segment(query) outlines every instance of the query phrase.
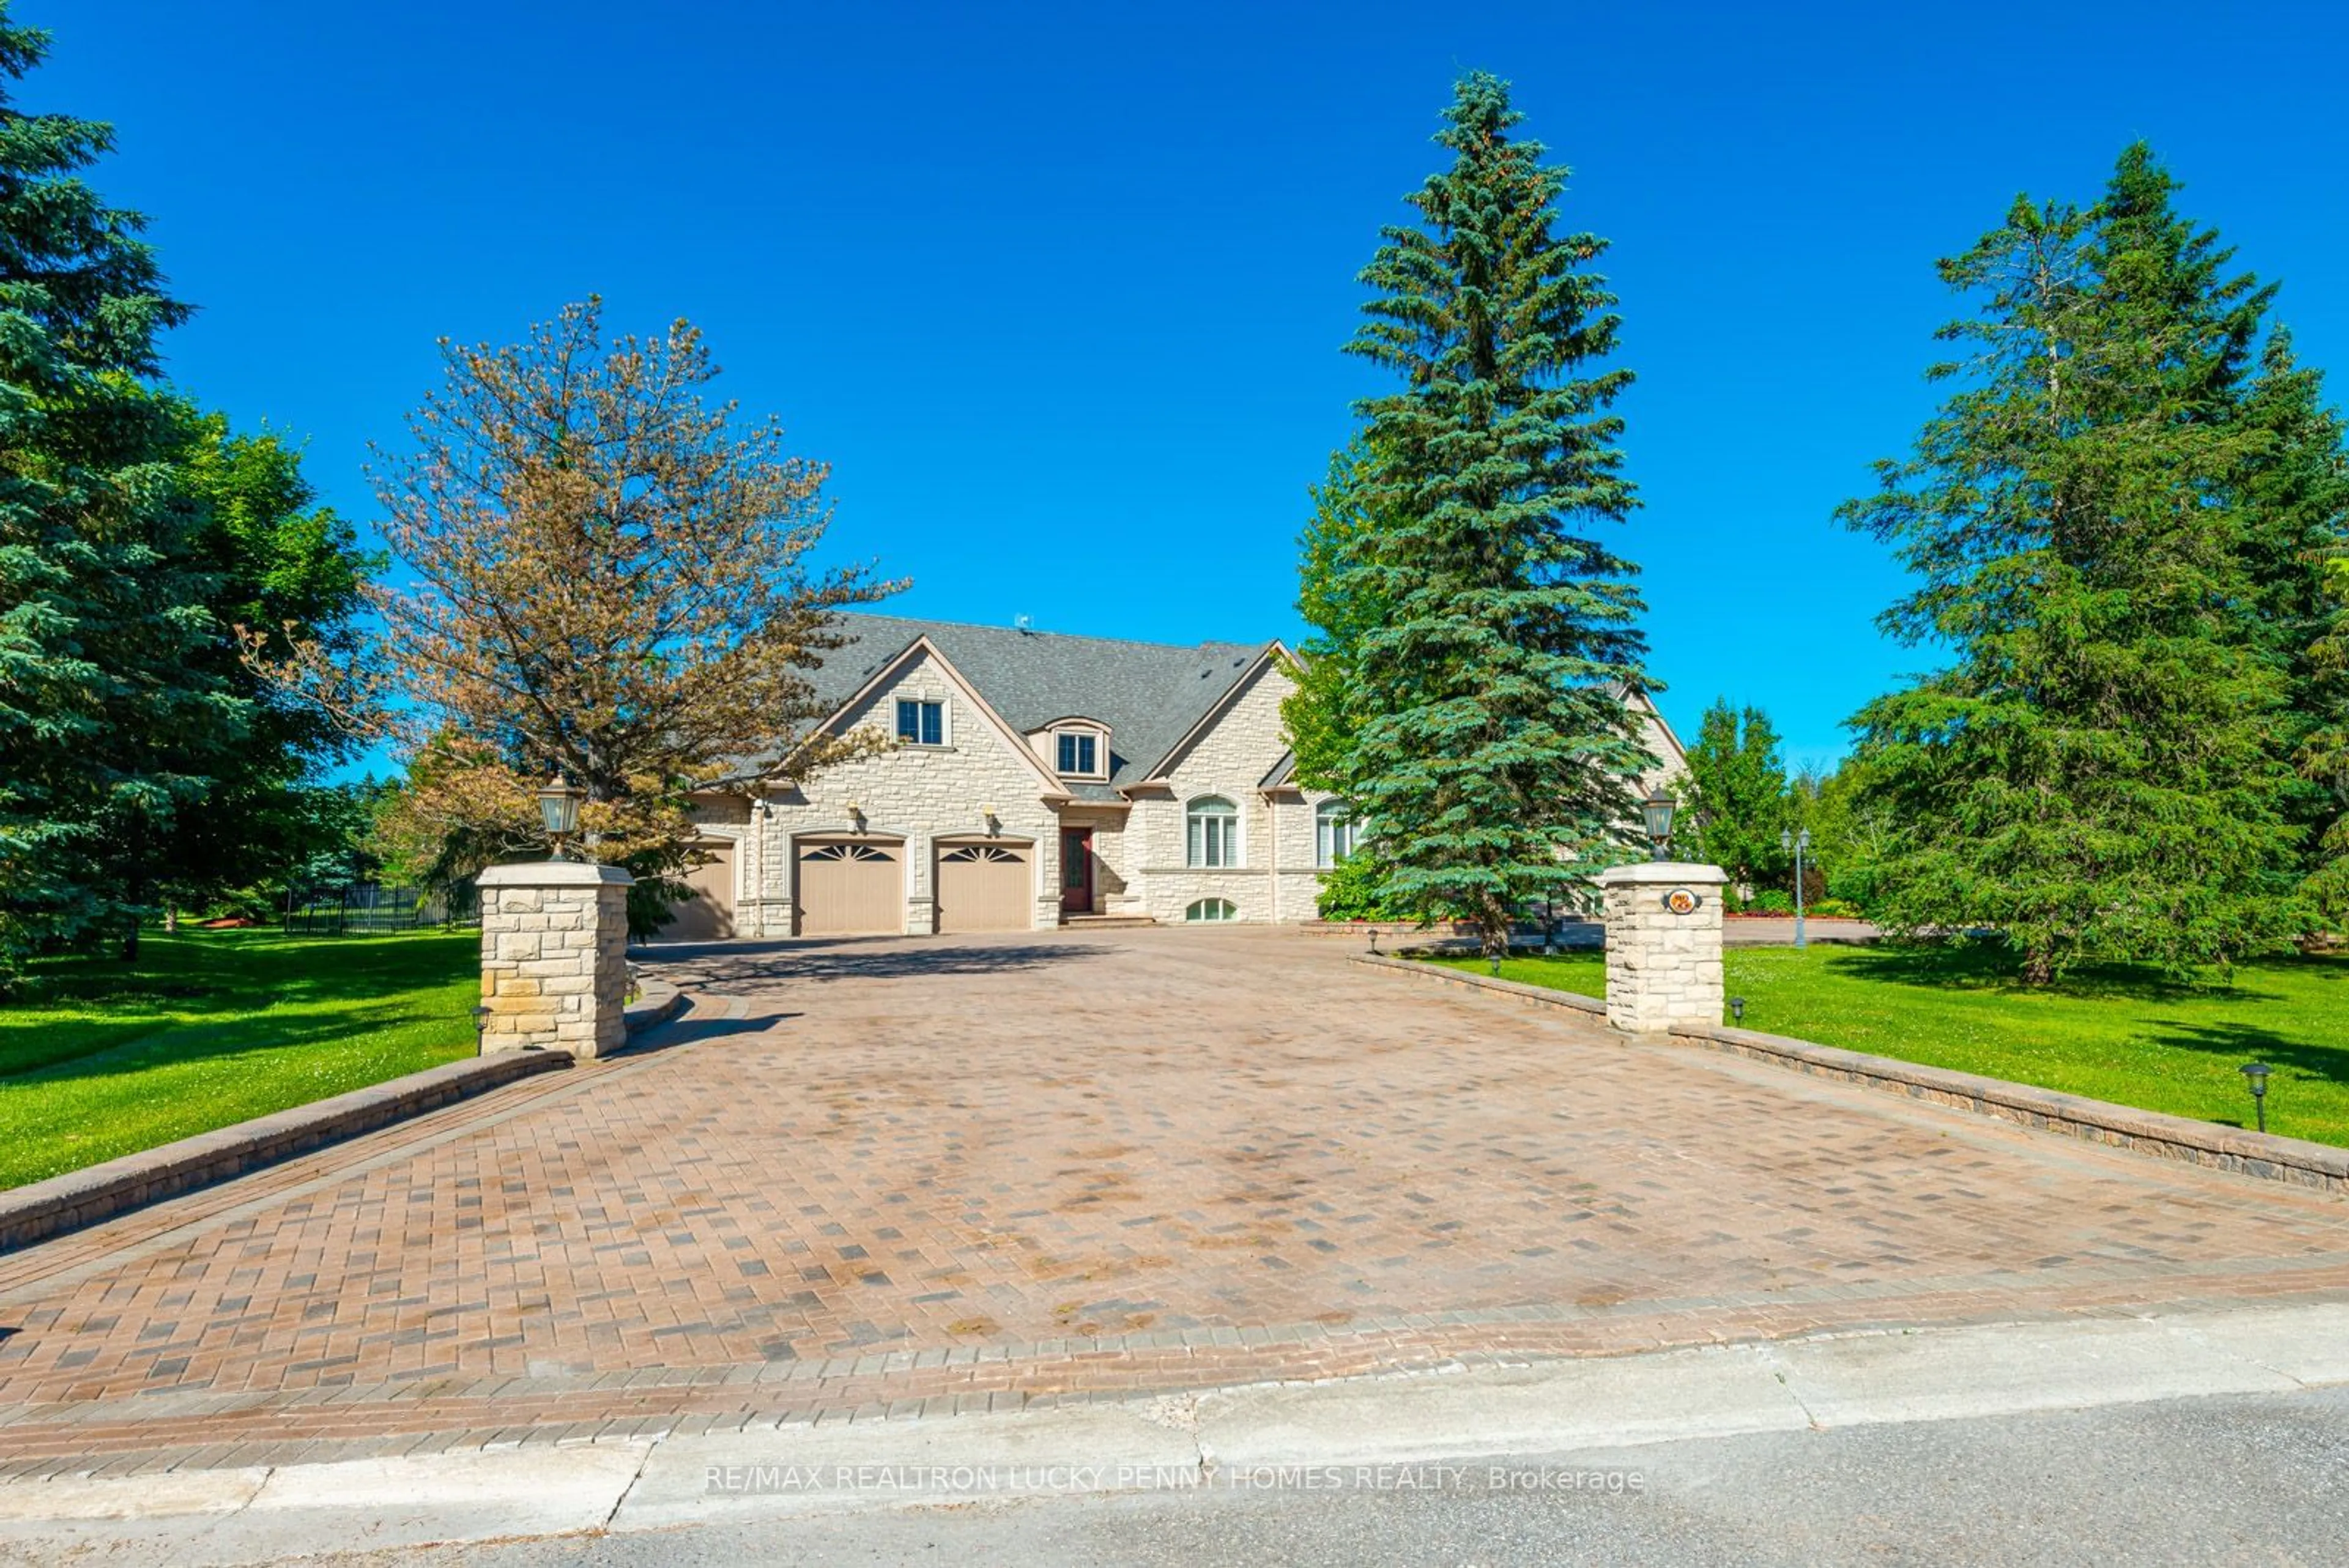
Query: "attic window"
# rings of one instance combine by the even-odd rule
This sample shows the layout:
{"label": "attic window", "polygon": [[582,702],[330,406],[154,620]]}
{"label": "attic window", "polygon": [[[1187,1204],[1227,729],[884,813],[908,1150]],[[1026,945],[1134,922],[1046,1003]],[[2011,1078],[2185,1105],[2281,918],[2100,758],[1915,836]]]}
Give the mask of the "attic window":
{"label": "attic window", "polygon": [[938,701],[919,700],[899,700],[896,704],[896,734],[901,742],[912,745],[936,747],[944,744],[944,704]]}
{"label": "attic window", "polygon": [[1099,738],[1091,732],[1061,732],[1057,735],[1057,770],[1062,774],[1092,776],[1099,774],[1098,757]]}

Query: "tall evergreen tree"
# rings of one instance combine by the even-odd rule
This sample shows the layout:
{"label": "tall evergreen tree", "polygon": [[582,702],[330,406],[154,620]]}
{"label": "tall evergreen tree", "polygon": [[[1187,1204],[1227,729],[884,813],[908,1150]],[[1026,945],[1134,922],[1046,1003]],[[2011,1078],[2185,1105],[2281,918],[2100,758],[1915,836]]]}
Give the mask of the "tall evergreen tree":
{"label": "tall evergreen tree", "polygon": [[[2096,213],[2091,260],[2100,291],[2164,326],[2167,341],[2152,367],[2164,392],[2164,417],[2227,431],[2239,467],[2216,484],[2227,500],[2247,589],[2237,603],[2238,635],[2283,681],[2283,700],[2272,718],[2273,750],[2287,763],[2301,756],[2313,733],[2336,719],[2347,694],[2312,660],[2333,610],[2320,565],[2326,551],[2342,543],[2349,514],[2349,463],[2344,463],[2343,420],[2323,401],[2323,375],[2296,362],[2289,332],[2269,320],[2279,286],[2231,270],[2236,252],[2177,210],[2180,184],[2141,142],[2124,151]],[[2328,792],[2304,783],[2282,797],[2283,817],[2313,845],[2336,809]]]}
{"label": "tall evergreen tree", "polygon": [[205,792],[208,768],[240,742],[246,708],[198,653],[221,629],[202,605],[210,587],[194,543],[201,515],[174,462],[172,415],[139,383],[155,369],[155,336],[186,313],[167,296],[138,214],[108,205],[81,177],[112,145],[107,126],[16,109],[10,88],[44,57],[47,35],[13,23],[0,0],[0,965],[37,942],[70,939],[134,919],[141,890],[121,884],[120,868],[138,868],[181,805]]}
{"label": "tall evergreen tree", "polygon": [[2330,700],[2304,739],[2296,762],[2326,812],[2312,849],[2304,888],[2320,920],[2337,930],[2349,919],[2349,705],[2339,695],[2349,684],[2349,546],[2334,546],[2322,553],[2322,573],[2334,609],[2326,625],[2310,640],[2309,659],[2313,685]]}
{"label": "tall evergreen tree", "polygon": [[1361,504],[1374,522],[1350,545],[1347,588],[1380,607],[1383,618],[1358,638],[1350,677],[1360,725],[1330,779],[1368,819],[1392,865],[1394,894],[1423,911],[1478,919],[1489,953],[1504,950],[1513,915],[1534,899],[1579,900],[1590,866],[1618,855],[1634,812],[1627,782],[1647,760],[1618,692],[1643,677],[1633,566],[1585,530],[1625,518],[1636,503],[1620,472],[1620,419],[1609,410],[1631,374],[1597,367],[1613,350],[1619,322],[1603,278],[1588,269],[1605,242],[1553,228],[1567,171],[1544,164],[1542,144],[1517,136],[1506,83],[1481,71],[1461,78],[1436,140],[1454,161],[1410,198],[1420,223],[1392,227],[1361,280],[1375,292],[1350,349],[1399,373],[1402,389],[1360,404],[1374,461],[1361,484]]}
{"label": "tall evergreen tree", "polygon": [[2141,163],[2126,157],[2109,202],[2090,213],[2018,199],[2003,225],[1940,269],[1951,288],[1978,299],[1978,313],[1941,331],[1972,354],[1931,372],[1953,389],[1907,462],[1879,464],[1882,491],[1842,508],[1844,521],[1889,543],[1922,582],[1882,620],[1903,641],[1947,649],[1951,665],[1857,715],[1865,777],[1895,836],[1881,865],[1880,918],[1898,929],[1998,928],[2038,983],[2086,959],[2151,959],[2176,967],[2238,957],[2283,940],[2292,912],[2274,897],[2294,836],[2278,811],[2288,781],[2274,740],[2284,680],[2243,635],[2240,607],[2253,591],[2242,548],[2248,525],[2239,477],[2261,438],[2224,415],[2224,387],[2245,352],[2244,314],[2265,301],[2257,286],[2213,284],[2224,253],[2147,234],[2164,220],[2128,199]]}
{"label": "tall evergreen tree", "polygon": [[2284,680],[2285,701],[2277,717],[2278,746],[2295,766],[2302,785],[2285,799],[2283,815],[2304,836],[2301,867],[2321,917],[2336,924],[2349,917],[2349,767],[2334,764],[2349,734],[2349,631],[2341,601],[2327,581],[2327,562],[2338,564],[2349,541],[2349,467],[2343,416],[2323,401],[2322,373],[2296,362],[2289,332],[2277,327],[2264,345],[2260,370],[2248,388],[2239,418],[2255,439],[2240,487],[2248,519],[2243,558],[2253,587],[2243,617],[2251,641]]}

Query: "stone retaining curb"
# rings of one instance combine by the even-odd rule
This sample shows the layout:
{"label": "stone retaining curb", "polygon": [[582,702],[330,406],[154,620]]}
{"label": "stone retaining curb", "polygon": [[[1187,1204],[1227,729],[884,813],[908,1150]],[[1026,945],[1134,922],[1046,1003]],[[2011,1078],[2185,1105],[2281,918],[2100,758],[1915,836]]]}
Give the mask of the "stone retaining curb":
{"label": "stone retaining curb", "polygon": [[636,978],[638,998],[625,1008],[625,1033],[629,1039],[674,1017],[687,1005],[688,997],[672,983],[639,972]]}
{"label": "stone retaining curb", "polygon": [[[530,1050],[464,1059],[124,1157],[0,1193],[0,1253],[13,1251],[42,1240],[409,1119],[532,1075],[574,1065],[569,1052]],[[639,978],[639,999],[625,1008],[625,1033],[629,1039],[675,1018],[689,1001],[673,983],[647,976]]]}
{"label": "stone retaining curb", "polygon": [[1401,959],[1357,954],[1351,961],[1362,965],[1502,993],[1543,1005],[1562,1007],[1593,1015],[1603,1021],[1606,1012],[1604,1001],[1575,993],[1437,966],[1416,959]]}
{"label": "stone retaining curb", "polygon": [[533,1075],[573,1065],[569,1053],[534,1050],[467,1058],[149,1149],[0,1193],[0,1252],[6,1252],[170,1197],[216,1183],[460,1101]]}
{"label": "stone retaining curb", "polygon": [[[1949,1069],[1927,1066],[1754,1031],[1685,1025],[1672,1028],[1668,1037],[1809,1074],[1905,1095],[1909,1097],[2141,1154],[2338,1194],[2349,1194],[2349,1148],[2233,1128]],[[1352,962],[1413,973],[1603,1017],[1604,1002],[1577,994],[1416,962],[1362,955]]]}
{"label": "stone retaining curb", "polygon": [[2335,1193],[2349,1193],[2349,1149],[2144,1110],[1958,1071],[1910,1064],[1751,1030],[1679,1026],[1671,1036],[1802,1072],[1898,1092],[1915,1098],[2138,1153]]}

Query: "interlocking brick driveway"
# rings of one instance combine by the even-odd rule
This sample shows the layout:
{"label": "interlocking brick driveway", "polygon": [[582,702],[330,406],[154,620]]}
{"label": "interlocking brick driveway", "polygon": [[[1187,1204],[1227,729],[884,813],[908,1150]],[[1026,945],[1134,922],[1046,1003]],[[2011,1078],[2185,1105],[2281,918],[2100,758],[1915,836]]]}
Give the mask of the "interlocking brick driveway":
{"label": "interlocking brick driveway", "polygon": [[1143,929],[986,939],[757,945],[690,950],[669,966],[705,1002],[647,1052],[517,1085],[451,1110],[0,1262],[0,1455],[28,1464],[102,1448],[164,1449],[191,1463],[253,1458],[255,1444],[432,1431],[502,1441],[946,1401],[1142,1390],[1516,1355],[1604,1351],[1849,1325],[2123,1310],[2146,1303],[2349,1291],[2349,1203],[2086,1146],[1687,1047],[1630,1044],[1577,1017],[1350,965],[1350,944],[1294,934]]}

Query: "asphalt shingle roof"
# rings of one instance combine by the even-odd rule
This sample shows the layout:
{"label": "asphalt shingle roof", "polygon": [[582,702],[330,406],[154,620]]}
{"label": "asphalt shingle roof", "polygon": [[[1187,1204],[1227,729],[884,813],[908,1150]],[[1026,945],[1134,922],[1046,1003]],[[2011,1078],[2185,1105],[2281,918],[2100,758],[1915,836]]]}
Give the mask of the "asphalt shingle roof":
{"label": "asphalt shingle roof", "polygon": [[854,640],[827,655],[812,683],[827,708],[844,703],[918,638],[926,636],[1012,728],[1024,733],[1064,718],[1081,717],[1101,722],[1111,731],[1111,775],[1108,784],[1071,784],[1071,793],[1083,798],[1114,798],[1115,787],[1135,784],[1178,742],[1269,646],[1214,642],[1185,647],[868,614],[842,614],[838,628]]}

